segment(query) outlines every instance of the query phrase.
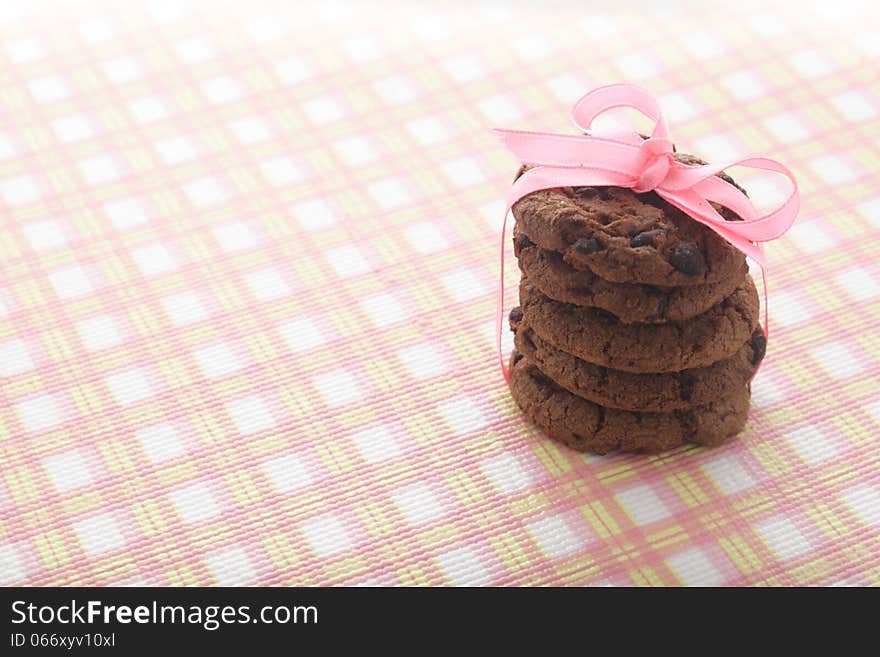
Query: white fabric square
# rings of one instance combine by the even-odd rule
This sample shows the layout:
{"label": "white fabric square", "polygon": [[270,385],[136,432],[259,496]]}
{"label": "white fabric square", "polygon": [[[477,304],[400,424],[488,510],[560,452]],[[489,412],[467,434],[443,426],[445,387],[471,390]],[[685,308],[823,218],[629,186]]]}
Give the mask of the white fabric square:
{"label": "white fabric square", "polygon": [[405,184],[400,179],[394,178],[386,178],[369,183],[367,187],[370,194],[383,209],[390,210],[412,203],[413,199],[412,195]]}
{"label": "white fabric square", "polygon": [[118,180],[122,175],[122,169],[111,156],[102,155],[83,160],[78,163],[78,167],[82,176],[89,185],[97,185]]}
{"label": "white fabric square", "polygon": [[842,158],[832,154],[816,157],[809,161],[809,166],[816,175],[829,184],[834,185],[839,185],[852,181],[858,177],[858,172],[852,167]]}
{"label": "white fabric square", "polygon": [[138,367],[114,373],[107,376],[105,380],[110,391],[117,403],[125,405],[137,403],[153,397],[155,393],[145,370]]}
{"label": "white fabric square", "polygon": [[867,483],[863,483],[849,489],[842,493],[842,499],[846,503],[861,522],[872,526],[880,524],[880,491],[874,486]]}
{"label": "white fabric square", "polygon": [[515,122],[521,117],[522,113],[518,105],[506,94],[497,94],[477,102],[477,108],[487,120],[491,120],[498,125],[507,125]]}
{"label": "white fabric square", "polygon": [[76,522],[73,526],[83,548],[89,555],[94,556],[105,554],[123,548],[127,542],[112,512],[105,513],[92,516]]}
{"label": "white fabric square", "polygon": [[552,559],[558,559],[578,552],[583,546],[583,541],[575,534],[561,515],[542,517],[527,524],[526,529],[542,550]]}
{"label": "white fabric square", "polygon": [[119,200],[106,203],[103,206],[104,213],[108,216],[116,229],[123,230],[135,227],[146,223],[149,219],[146,207],[140,199],[134,198],[125,198]]}
{"label": "white fabric square", "polygon": [[27,372],[34,369],[34,364],[29,352],[27,345],[22,339],[12,339],[0,343],[0,376],[6,377],[13,376]]}
{"label": "white fabric square", "polygon": [[169,166],[173,166],[194,160],[198,156],[198,151],[194,143],[188,137],[178,136],[160,141],[155,144],[155,148],[159,156],[163,163]]}
{"label": "white fabric square", "polygon": [[818,221],[807,221],[809,222],[795,223],[786,234],[787,239],[793,240],[800,250],[806,253],[817,253],[828,249],[832,247],[837,243],[837,239],[828,232],[827,229],[821,226]]}
{"label": "white fabric square", "polygon": [[225,406],[239,433],[244,434],[252,434],[274,428],[277,424],[269,407],[259,395],[252,395],[227,402]]}
{"label": "white fabric square", "polygon": [[656,62],[656,58],[649,57],[640,53],[632,53],[617,58],[615,61],[616,66],[624,75],[628,79],[636,81],[656,76],[659,70]]}
{"label": "white fabric square", "polygon": [[786,439],[804,460],[812,465],[823,463],[836,457],[838,452],[833,442],[820,427],[813,425],[807,425],[786,433]]}
{"label": "white fabric square", "polygon": [[306,101],[302,103],[302,109],[311,122],[317,125],[324,125],[340,120],[344,115],[344,111],[337,101],[332,96],[323,96]]}
{"label": "white fabric square", "polygon": [[178,515],[185,524],[193,524],[203,522],[214,518],[221,514],[221,510],[214,498],[211,488],[207,483],[202,481],[193,483],[170,491],[170,498]]}
{"label": "white fabric square", "polygon": [[317,323],[313,320],[307,317],[300,318],[289,320],[279,324],[278,331],[288,348],[293,352],[298,353],[307,351],[323,345],[326,341]]}
{"label": "white fabric square", "polygon": [[173,255],[163,244],[150,244],[132,250],[132,256],[141,272],[147,276],[154,276],[166,273],[177,269],[177,264]]}
{"label": "white fabric square", "polygon": [[241,370],[242,364],[234,350],[225,342],[218,342],[203,347],[193,352],[196,361],[205,377],[211,379],[223,378]]}
{"label": "white fabric square", "polygon": [[788,55],[788,62],[797,72],[802,79],[809,80],[816,79],[827,75],[831,73],[833,69],[827,59],[814,50],[801,50]]}
{"label": "white fabric square", "polygon": [[428,116],[410,121],[404,126],[414,140],[423,146],[428,146],[449,141],[452,135],[445,123],[435,116]]}
{"label": "white fabric square", "polygon": [[446,249],[449,245],[449,241],[437,225],[430,222],[421,222],[407,227],[404,232],[406,238],[414,250],[420,254],[425,255]]}
{"label": "white fabric square", "polygon": [[53,102],[67,98],[70,94],[68,86],[64,80],[58,76],[51,75],[31,80],[28,84],[31,93],[35,100],[41,103],[48,103]]}
{"label": "white fabric square", "polygon": [[72,265],[61,269],[56,270],[50,274],[50,281],[58,296],[62,299],[69,299],[81,297],[91,293],[94,289],[92,284],[86,272],[79,265]]}
{"label": "white fabric square", "polygon": [[53,394],[47,393],[28,398],[17,403],[16,408],[17,413],[26,431],[35,433],[52,428],[60,424],[66,418],[62,406]]}
{"label": "white fabric square", "polygon": [[136,436],[149,460],[153,463],[159,463],[184,455],[187,450],[185,442],[180,436],[176,428],[171,423],[161,423],[141,428],[136,432]]}
{"label": "white fabric square", "polygon": [[437,520],[446,514],[444,507],[436,497],[430,486],[422,482],[416,482],[393,493],[394,500],[409,523],[415,525],[422,525]]}
{"label": "white fabric square", "polygon": [[300,166],[295,162],[293,158],[286,156],[280,156],[260,163],[260,169],[267,180],[274,186],[278,187],[301,181],[305,176]]}
{"label": "white fabric square", "polygon": [[43,463],[57,491],[63,493],[91,484],[93,480],[92,474],[85,460],[79,450],[74,449],[64,452],[55,454],[44,459]]}
{"label": "white fabric square", "polygon": [[865,365],[863,359],[858,358],[846,344],[839,342],[831,342],[816,347],[810,350],[810,354],[816,359],[825,371],[835,379],[843,379],[863,373]]}
{"label": "white fabric square", "polygon": [[332,146],[340,158],[349,166],[359,166],[376,160],[378,156],[378,151],[370,137],[362,136],[354,136],[335,142]]}
{"label": "white fabric square", "polygon": [[257,246],[258,242],[256,235],[249,225],[241,221],[236,221],[215,227],[212,231],[214,237],[220,245],[223,250],[228,253],[233,253],[253,248]]}
{"label": "white fabric square", "polygon": [[877,115],[877,110],[873,104],[861,93],[856,91],[848,91],[831,97],[831,101],[835,108],[846,120],[854,122],[865,121],[872,118]]}
{"label": "white fabric square", "polygon": [[184,291],[164,297],[161,301],[161,305],[173,324],[178,327],[187,325],[202,321],[208,317],[208,312],[199,295],[194,291]]}
{"label": "white fabric square", "polygon": [[240,82],[229,76],[219,76],[201,83],[202,92],[211,103],[220,104],[230,102],[241,99],[244,95],[244,90]]}
{"label": "white fabric square", "polygon": [[421,380],[437,376],[449,371],[449,364],[441,351],[433,344],[427,342],[404,348],[398,351],[398,356],[411,376]]}
{"label": "white fabric square", "polygon": [[784,143],[792,143],[802,141],[806,139],[810,136],[810,132],[798,115],[792,112],[783,112],[766,118],[763,121],[765,125],[773,134],[778,140]]}
{"label": "white fabric square", "polygon": [[733,495],[752,488],[757,483],[734,455],[722,455],[705,462],[702,467],[724,495]]}
{"label": "white fabric square", "polygon": [[51,219],[25,224],[23,231],[32,249],[38,252],[48,251],[63,246],[68,242],[63,227],[59,221]]}
{"label": "white fabric square", "polygon": [[517,457],[510,453],[503,453],[482,461],[480,466],[483,471],[501,493],[506,494],[513,494],[527,489],[533,484],[531,475],[525,470]]}
{"label": "white fabric square", "polygon": [[365,458],[370,464],[376,464],[401,456],[401,448],[399,443],[387,426],[381,425],[376,425],[360,430],[351,437]]}
{"label": "white fabric square", "polygon": [[274,70],[276,75],[283,84],[288,85],[292,85],[300,82],[312,77],[314,74],[312,70],[302,58],[297,56],[291,56],[274,63]]}
{"label": "white fabric square", "polygon": [[183,190],[191,203],[197,207],[207,207],[216,205],[226,200],[227,194],[223,187],[217,179],[212,177],[204,177],[183,185]]}
{"label": "white fabric square", "polygon": [[437,558],[439,565],[454,586],[485,586],[491,583],[491,578],[484,565],[474,551],[469,546],[463,546],[441,554]]}
{"label": "white fabric square", "polygon": [[354,375],[343,367],[317,374],[312,380],[326,402],[332,407],[336,407],[359,401],[363,398],[363,394]]}
{"label": "white fabric square", "polygon": [[116,84],[124,84],[139,79],[142,75],[141,68],[137,62],[131,57],[127,56],[121,56],[103,63],[102,67],[105,75],[110,82]]}
{"label": "white fabric square", "polygon": [[486,67],[472,54],[464,54],[447,58],[442,64],[444,69],[457,83],[462,84],[477,80],[486,76]]}
{"label": "white fabric square", "polygon": [[416,96],[416,90],[410,79],[400,74],[386,77],[373,83],[373,87],[382,100],[389,105],[400,104],[413,100]]}
{"label": "white fabric square", "polygon": [[38,200],[41,195],[40,187],[34,178],[28,175],[22,175],[10,178],[0,180],[0,194],[8,205],[13,206],[24,205]]}
{"label": "white fabric square", "polygon": [[179,58],[185,62],[190,63],[199,63],[207,61],[214,58],[216,53],[214,47],[206,40],[203,37],[195,36],[182,40],[175,45],[175,50]]}
{"label": "white fabric square", "polygon": [[291,210],[299,225],[304,229],[310,231],[315,231],[330,227],[338,223],[336,214],[327,202],[321,199],[314,199],[299,203],[293,206]]}
{"label": "white fabric square", "polygon": [[650,486],[646,484],[639,484],[616,494],[615,497],[638,525],[645,525],[660,521],[671,517],[671,512]]}
{"label": "white fabric square", "polygon": [[863,268],[858,267],[838,273],[834,276],[841,286],[845,288],[848,294],[858,301],[864,301],[880,297],[880,280],[871,272]]}
{"label": "white fabric square", "polygon": [[443,164],[442,169],[448,180],[454,185],[458,187],[468,187],[485,181],[486,177],[476,161],[470,157],[461,157]]}
{"label": "white fabric square", "polygon": [[349,277],[364,274],[370,271],[371,267],[369,261],[365,258],[354,244],[346,244],[327,250],[324,254],[325,258],[331,266],[340,277]]}
{"label": "white fabric square", "polygon": [[472,269],[461,269],[444,274],[441,278],[444,287],[452,298],[458,302],[462,302],[478,298],[488,293],[489,289]]}
{"label": "white fabric square", "polygon": [[694,547],[670,556],[666,561],[676,573],[684,585],[695,587],[707,587],[720,586],[725,580],[724,576],[700,548]]}
{"label": "white fabric square", "polygon": [[128,103],[128,108],[131,115],[137,122],[146,124],[151,123],[165,119],[170,115],[170,111],[164,101],[160,98],[156,96],[147,96],[132,101]]}
{"label": "white fabric square", "polygon": [[99,351],[117,346],[123,342],[123,337],[118,321],[111,315],[104,314],[85,318],[76,323],[77,332],[85,348],[91,352]]}
{"label": "white fabric square", "polygon": [[246,283],[257,300],[263,302],[278,299],[291,294],[291,289],[284,277],[279,271],[273,268],[265,268],[247,273],[244,278]]}
{"label": "white fabric square", "polygon": [[239,587],[253,585],[257,579],[258,574],[246,552],[241,546],[235,545],[211,553],[205,557],[206,564],[217,580],[219,586]]}
{"label": "white fabric square", "polygon": [[286,454],[266,461],[262,464],[262,468],[278,492],[284,494],[307,486],[312,483],[312,479],[303,461],[297,456],[293,454]]}
{"label": "white fabric square", "polygon": [[231,130],[243,145],[250,145],[267,141],[274,137],[274,133],[267,121],[261,117],[257,116],[252,116],[237,120],[230,125]]}
{"label": "white fabric square", "polygon": [[359,304],[375,326],[382,328],[404,321],[410,317],[410,313],[404,304],[392,293],[388,292],[375,295],[362,300]]}
{"label": "white fabric square", "polygon": [[332,515],[315,518],[304,523],[302,527],[306,537],[313,548],[319,556],[325,557],[351,549],[353,545],[347,531],[338,518]]}
{"label": "white fabric square", "polygon": [[23,581],[27,577],[27,572],[24,564],[17,550],[13,544],[9,543],[4,543],[0,545],[0,586],[6,587],[11,586]]}
{"label": "white fabric square", "polygon": [[781,559],[792,560],[807,554],[812,548],[810,542],[790,519],[780,516],[760,522],[756,526],[756,531],[767,544]]}
{"label": "white fabric square", "polygon": [[82,115],[73,115],[54,119],[51,123],[53,130],[60,141],[68,143],[84,140],[94,137],[94,131],[88,119]]}
{"label": "white fabric square", "polygon": [[438,411],[456,433],[463,434],[483,428],[488,425],[488,420],[473,400],[466,397],[459,397],[437,404]]}
{"label": "white fabric square", "polygon": [[728,74],[721,78],[721,84],[736,98],[743,101],[749,101],[761,97],[767,93],[766,85],[756,74],[748,70],[742,70]]}

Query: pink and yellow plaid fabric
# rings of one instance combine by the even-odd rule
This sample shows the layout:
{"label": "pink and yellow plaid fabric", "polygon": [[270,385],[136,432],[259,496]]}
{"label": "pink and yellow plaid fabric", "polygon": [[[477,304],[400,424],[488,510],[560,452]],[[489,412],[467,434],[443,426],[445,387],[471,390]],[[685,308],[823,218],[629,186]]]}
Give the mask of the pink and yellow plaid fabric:
{"label": "pink and yellow plaid fabric", "polygon": [[[544,11],[508,4],[387,3],[298,6],[237,2],[223,8],[172,3],[120,10],[84,2],[58,16],[57,3],[3,3],[0,7],[0,387],[0,583],[41,585],[588,584],[880,584],[880,178],[880,55],[874,21],[830,7],[783,15],[765,2],[737,3],[693,14],[678,8],[596,14],[563,5]],[[516,165],[488,131],[492,125],[567,130],[569,106],[589,87],[615,81],[639,82],[660,96],[679,147],[714,160],[751,152],[768,154],[794,168],[803,189],[802,217],[786,238],[770,246],[771,340],[769,355],[755,383],[751,418],[740,442],[721,449],[684,448],[659,456],[585,457],[549,442],[523,421],[503,384],[492,347],[500,207]],[[758,201],[779,197],[774,178],[744,180]]]}

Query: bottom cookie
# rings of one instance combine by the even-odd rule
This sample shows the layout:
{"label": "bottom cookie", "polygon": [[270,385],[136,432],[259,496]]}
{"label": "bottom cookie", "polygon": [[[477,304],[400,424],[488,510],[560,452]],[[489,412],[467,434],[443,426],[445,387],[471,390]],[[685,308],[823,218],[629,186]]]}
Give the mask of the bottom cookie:
{"label": "bottom cookie", "polygon": [[664,413],[632,412],[603,407],[575,395],[557,385],[521,354],[515,350],[510,360],[510,386],[513,398],[529,419],[551,438],[579,451],[603,454],[617,450],[632,452],[659,452],[690,442],[708,445],[718,445],[730,439],[742,430],[748,414],[750,393],[748,385],[727,398],[710,404]]}

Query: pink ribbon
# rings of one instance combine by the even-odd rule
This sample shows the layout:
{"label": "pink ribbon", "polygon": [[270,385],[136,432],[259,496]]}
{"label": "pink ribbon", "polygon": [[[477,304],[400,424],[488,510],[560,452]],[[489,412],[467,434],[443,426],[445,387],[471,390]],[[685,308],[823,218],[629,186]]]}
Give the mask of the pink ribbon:
{"label": "pink ribbon", "polygon": [[[767,309],[766,259],[760,243],[773,240],[785,233],[795,220],[799,207],[799,195],[796,181],[791,171],[776,161],[761,157],[753,157],[716,164],[692,166],[675,161],[667,124],[657,101],[647,90],[632,84],[615,84],[596,88],[577,101],[572,111],[574,122],[586,135],[570,135],[501,129],[495,131],[520,162],[533,167],[520,176],[512,186],[508,196],[501,236],[501,282],[497,299],[496,332],[499,359],[504,377],[508,379],[508,371],[501,349],[501,340],[504,318],[504,262],[507,217],[513,205],[524,196],[543,189],[582,186],[606,186],[627,187],[638,193],[652,191],[699,222],[709,227],[760,266],[764,283],[764,332],[768,336]],[[734,166],[744,166],[783,174],[792,182],[793,190],[783,203],[768,213],[759,216],[748,196],[715,174]],[[650,138],[644,139],[635,132],[595,134],[591,128],[593,121],[604,112],[619,107],[635,108],[656,123]],[[741,217],[743,221],[727,222],[709,202],[725,206]]]}

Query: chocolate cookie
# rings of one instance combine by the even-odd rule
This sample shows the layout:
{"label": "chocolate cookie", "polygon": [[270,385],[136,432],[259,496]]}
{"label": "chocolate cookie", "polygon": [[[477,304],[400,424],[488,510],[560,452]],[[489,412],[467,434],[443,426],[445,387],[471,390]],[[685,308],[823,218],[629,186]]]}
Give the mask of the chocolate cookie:
{"label": "chocolate cookie", "polygon": [[693,442],[709,445],[721,444],[741,431],[746,421],[749,404],[749,387],[745,386],[722,400],[703,406],[697,406],[668,413],[643,413],[607,408],[581,398],[559,387],[520,353],[513,352],[510,363],[510,386],[513,398],[529,419],[550,437],[579,451],[587,451],[603,454],[616,450],[635,452],[657,452],[673,448],[686,442]]}
{"label": "chocolate cookie", "polygon": [[574,394],[606,407],[635,411],[667,412],[691,406],[700,406],[735,395],[748,384],[764,355],[766,340],[760,327],[756,329],[749,340],[731,357],[704,367],[668,373],[649,373],[639,374],[609,369],[579,359],[548,344],[535,333],[521,315],[514,312],[511,316],[511,327],[515,334],[516,349],[541,371],[559,385]]}
{"label": "chocolate cookie", "polygon": [[685,320],[702,313],[728,296],[742,281],[749,269],[745,263],[735,275],[715,283],[675,287],[667,287],[639,284],[613,283],[605,280],[588,270],[578,270],[566,263],[560,253],[540,248],[517,228],[514,232],[514,248],[521,271],[545,295],[558,301],[603,309],[611,313],[624,323],[656,323]]}
{"label": "chocolate cookie", "polygon": [[741,285],[728,297],[705,312],[689,320],[659,324],[625,324],[603,310],[572,305],[553,300],[543,294],[524,277],[520,286],[520,304],[523,315],[536,334],[552,346],[589,362],[614,369],[637,373],[678,371],[707,365],[732,356],[750,337],[758,324],[759,304],[757,292],[750,276],[746,276]]}
{"label": "chocolate cookie", "polygon": [[[576,269],[590,271],[610,282],[673,286],[704,285],[736,277],[744,265],[745,256],[716,233],[664,200],[655,192],[636,194],[631,189],[611,187],[554,188],[535,192],[519,200],[513,207],[514,217],[521,230],[542,248],[562,253],[566,262]],[[704,163],[693,156],[676,154],[676,159],[689,164]],[[728,209],[716,207],[727,220],[738,220],[737,215]]]}

